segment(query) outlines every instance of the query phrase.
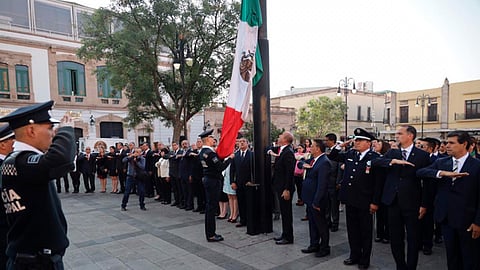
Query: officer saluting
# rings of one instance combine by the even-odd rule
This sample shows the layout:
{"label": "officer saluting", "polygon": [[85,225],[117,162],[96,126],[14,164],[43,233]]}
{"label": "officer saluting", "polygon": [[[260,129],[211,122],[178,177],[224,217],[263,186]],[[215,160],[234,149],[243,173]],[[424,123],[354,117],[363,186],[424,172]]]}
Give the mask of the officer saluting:
{"label": "officer saluting", "polygon": [[[333,160],[345,163],[345,169],[340,191],[340,200],[346,204],[346,213],[347,231],[350,248],[350,257],[344,261],[344,265],[349,265],[358,264],[358,269],[367,269],[370,264],[370,258],[372,247],[372,238],[373,220],[372,216],[376,211],[380,202],[381,194],[383,186],[383,175],[379,169],[372,169],[372,160],[376,159],[380,155],[371,150],[371,141],[376,138],[363,129],[359,128],[354,130],[354,147],[346,152],[339,153],[339,149],[341,145],[331,151],[328,157]],[[351,143],[348,140],[344,145]]]}
{"label": "officer saluting", "polygon": [[212,136],[213,130],[208,130],[198,135],[202,139],[203,145],[199,155],[200,161],[203,168],[203,182],[205,190],[206,203],[205,216],[205,229],[206,237],[208,242],[215,242],[224,240],[221,235],[216,234],[215,212],[218,207],[220,194],[223,181],[222,171],[229,165],[234,155],[233,153],[222,162],[213,148],[212,148],[215,143],[213,135]]}
{"label": "officer saluting", "polygon": [[[53,179],[60,177],[73,169],[73,162],[75,154],[75,144],[72,119],[67,114],[59,121],[51,118],[49,111],[52,107],[53,101],[42,103],[20,108],[4,117],[0,118],[0,122],[8,122],[15,133],[14,151],[6,158],[1,169],[1,185],[2,197],[7,216],[7,221],[9,225],[7,251],[8,260],[6,269],[63,269],[62,257],[69,244],[67,236],[67,223],[58,197]],[[54,131],[53,124],[61,122],[58,130]]]}

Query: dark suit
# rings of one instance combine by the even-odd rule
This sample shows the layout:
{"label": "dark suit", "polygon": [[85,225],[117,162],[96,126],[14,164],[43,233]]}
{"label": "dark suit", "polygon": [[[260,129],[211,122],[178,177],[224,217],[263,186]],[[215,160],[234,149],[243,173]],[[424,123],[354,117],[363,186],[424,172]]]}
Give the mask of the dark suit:
{"label": "dark suit", "polygon": [[[428,210],[424,217],[420,221],[420,235],[422,236],[420,240],[420,248],[423,248],[425,250],[431,250],[433,246],[434,224],[434,209],[433,200],[436,194],[436,181],[430,178],[428,187],[429,189],[429,197],[427,203],[427,208]],[[437,160],[439,156],[431,155],[430,156],[431,163],[435,162],[436,158]]]}
{"label": "dark suit", "polygon": [[[310,247],[318,247],[320,251],[326,250],[330,250],[329,241],[329,234],[328,225],[326,217],[326,212],[329,203],[328,190],[328,186],[331,170],[331,163],[323,153],[314,163],[312,168],[306,170],[306,174],[302,186],[302,198],[307,207],[307,213],[309,225]],[[311,158],[305,161],[300,161],[297,166],[302,169],[304,163],[311,164],[315,158]],[[321,208],[319,211],[313,208],[313,206]]]}
{"label": "dark suit", "polygon": [[435,208],[434,215],[435,221],[442,224],[442,228],[447,254],[448,269],[480,269],[480,238],[474,239],[471,238],[471,232],[466,231],[472,223],[480,226],[480,161],[470,156],[468,156],[461,168],[460,172],[468,172],[469,175],[454,180],[448,177],[436,178],[437,172],[440,170],[447,171],[452,171],[453,167],[453,161],[451,157],[439,158],[430,166],[417,171],[418,177],[428,177],[435,178],[437,185],[437,194],[434,201]]}
{"label": "dark suit", "polygon": [[95,165],[97,154],[92,153],[91,152],[89,158],[85,153],[81,153],[78,158],[80,159],[80,171],[83,175],[84,185],[87,192],[93,192],[95,189],[95,173],[96,165]]}
{"label": "dark suit", "polygon": [[235,182],[237,186],[236,193],[238,201],[240,220],[240,224],[247,225],[247,209],[246,192],[246,188],[245,184],[252,181],[253,175],[253,168],[252,164],[253,160],[253,152],[247,149],[243,158],[241,156],[242,151],[240,150],[236,152],[233,162],[231,164],[230,171],[231,175],[230,180],[231,184]]}
{"label": "dark suit", "polygon": [[180,152],[180,149],[177,149],[177,151],[171,151],[169,154],[169,169],[170,181],[174,197],[174,203],[171,205],[179,205],[181,202],[182,198],[179,176],[179,170],[178,166],[179,160],[176,155]]}
{"label": "dark suit", "polygon": [[[282,238],[283,238],[292,243],[294,239],[293,232],[292,201],[293,194],[295,190],[294,187],[294,167],[296,162],[293,150],[291,145],[286,145],[283,149],[275,162],[274,168],[273,179],[273,188],[277,193],[278,198],[280,203],[280,210],[282,218]],[[284,190],[290,191],[290,196],[289,200],[286,200],[281,196]]]}
{"label": "dark suit", "polygon": [[150,149],[146,149],[148,150],[144,151],[143,155],[145,159],[145,169],[148,174],[149,174],[150,178],[145,181],[145,197],[150,198],[154,196],[154,191],[153,187],[154,177],[155,166],[154,165],[155,163],[153,154],[155,153]]}
{"label": "dark suit", "polygon": [[126,158],[127,152],[127,151],[122,148],[123,149],[118,150],[117,154],[120,162],[117,162],[118,168],[117,167],[118,172],[118,176],[120,184],[120,193],[124,193],[125,189],[126,179],[126,167],[124,163],[122,161],[125,156]]}
{"label": "dark suit", "polygon": [[[422,150],[413,146],[407,160],[416,166],[402,165],[390,165],[392,159],[402,160],[402,153],[400,149],[391,149],[383,156],[372,161],[373,167],[381,167],[386,168],[386,178],[383,192],[382,201],[388,208],[388,215],[390,234],[390,240],[392,252],[394,258],[398,269],[416,269],[418,261],[419,225],[418,215],[420,207],[427,207],[428,197],[428,188],[422,188],[422,185],[428,185],[428,181],[422,181],[422,179],[416,176],[416,171],[430,164],[429,154]],[[404,247],[405,229],[407,233],[407,261],[405,261],[405,249]]]}
{"label": "dark suit", "polygon": [[380,204],[384,176],[381,169],[371,167],[372,160],[377,159],[380,155],[370,150],[360,159],[358,151],[354,150],[339,153],[337,149],[333,149],[328,157],[339,162],[345,163],[344,176],[341,185],[340,198],[346,205],[346,211],[347,231],[350,249],[350,260],[357,262],[361,265],[370,265],[370,258],[372,247],[372,241],[373,221],[372,214],[370,214],[370,203],[379,206]]}

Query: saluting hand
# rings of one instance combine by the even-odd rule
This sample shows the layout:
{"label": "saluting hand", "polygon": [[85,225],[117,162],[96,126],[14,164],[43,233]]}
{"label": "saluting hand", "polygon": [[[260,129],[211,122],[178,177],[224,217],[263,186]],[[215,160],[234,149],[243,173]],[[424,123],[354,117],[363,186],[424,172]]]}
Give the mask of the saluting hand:
{"label": "saluting hand", "polygon": [[62,118],[60,121],[59,127],[65,127],[67,126],[74,127],[74,124],[73,119],[70,115],[69,113],[66,113]]}
{"label": "saluting hand", "polygon": [[397,159],[392,159],[392,162],[391,160],[390,165],[396,165],[394,164],[401,165],[408,165],[414,167],[415,167],[415,164],[412,163],[405,160]]}
{"label": "saluting hand", "polygon": [[439,176],[444,177],[459,178],[464,176],[468,176],[470,174],[467,172],[458,172],[444,171],[440,171]]}

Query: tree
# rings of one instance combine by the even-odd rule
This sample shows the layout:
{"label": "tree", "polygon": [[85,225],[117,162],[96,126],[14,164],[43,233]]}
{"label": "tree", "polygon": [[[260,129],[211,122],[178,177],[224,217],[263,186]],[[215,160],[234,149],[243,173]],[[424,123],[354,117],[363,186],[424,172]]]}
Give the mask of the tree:
{"label": "tree", "polygon": [[[84,29],[86,37],[82,41],[82,45],[77,55],[84,60],[105,61],[106,65],[104,77],[107,73],[115,89],[123,89],[129,101],[127,123],[132,128],[145,121],[149,122],[158,118],[168,126],[173,126],[173,139],[178,141],[182,129],[185,123],[225,89],[231,76],[239,9],[238,3],[226,0],[115,0],[108,9],[97,9]],[[158,68],[159,60],[166,57],[173,60],[185,59],[188,55],[194,59],[191,68],[182,63],[179,72],[172,68]]]}
{"label": "tree", "polygon": [[[253,141],[253,134],[254,130],[253,123],[251,122],[246,122],[244,123],[243,132],[243,136],[246,138],[251,142]],[[272,140],[276,140],[280,134],[284,132],[285,130],[284,128],[280,129],[274,124],[272,123],[270,123],[270,133]]]}
{"label": "tree", "polygon": [[298,112],[297,131],[298,135],[309,137],[307,138],[322,137],[329,132],[338,133],[341,129],[341,122],[343,119],[344,113],[347,108],[343,101],[339,98],[331,99],[328,97],[322,96],[316,99],[313,99],[308,102],[306,107],[301,107]]}

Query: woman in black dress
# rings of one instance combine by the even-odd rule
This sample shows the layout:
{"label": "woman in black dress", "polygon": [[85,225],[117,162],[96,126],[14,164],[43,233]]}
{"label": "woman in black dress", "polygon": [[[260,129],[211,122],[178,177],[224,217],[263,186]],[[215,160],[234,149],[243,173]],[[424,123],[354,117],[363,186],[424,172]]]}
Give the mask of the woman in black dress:
{"label": "woman in black dress", "polygon": [[105,193],[106,191],[106,185],[108,172],[107,161],[107,155],[105,154],[105,150],[104,148],[100,146],[99,149],[99,154],[96,159],[96,163],[97,175],[100,181],[101,186],[101,190],[100,193]]}
{"label": "woman in black dress", "polygon": [[119,168],[118,163],[120,162],[119,157],[116,152],[116,150],[114,146],[110,146],[109,151],[107,155],[107,166],[109,173],[110,178],[111,176],[112,184],[112,191],[109,193],[117,193],[118,191],[118,182]]}

